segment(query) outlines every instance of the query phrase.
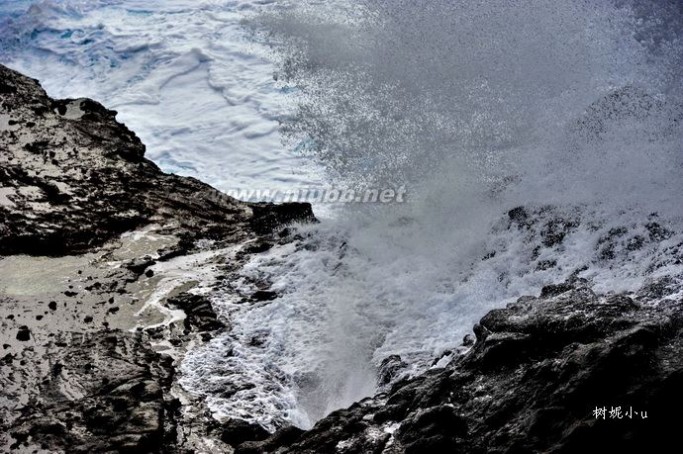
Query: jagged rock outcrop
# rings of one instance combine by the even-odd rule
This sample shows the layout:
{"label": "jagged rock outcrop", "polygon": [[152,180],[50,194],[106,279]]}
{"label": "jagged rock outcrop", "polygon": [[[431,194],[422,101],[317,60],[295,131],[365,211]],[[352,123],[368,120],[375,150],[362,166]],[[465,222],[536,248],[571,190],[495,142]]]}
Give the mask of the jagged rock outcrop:
{"label": "jagged rock outcrop", "polygon": [[447,368],[431,370],[421,376],[396,384],[390,392],[333,413],[305,433],[277,433],[267,441],[243,443],[237,453],[358,454],[418,454],[487,453],[670,452],[677,442],[677,412],[683,402],[683,306],[679,296],[669,298],[653,293],[649,286],[636,295],[597,295],[582,279],[572,279],[562,284],[545,287],[539,297],[524,297],[502,309],[492,311],[475,327],[476,343],[469,352],[457,358]]}
{"label": "jagged rock outcrop", "polygon": [[0,65],[0,238],[0,254],[60,255],[85,252],[123,233],[152,222],[164,224],[188,246],[199,238],[228,242],[243,240],[254,232],[267,233],[279,225],[296,220],[309,220],[314,218],[309,204],[288,204],[279,206],[238,202],[196,179],[166,174],[144,157],[145,147],[135,134],[115,119],[116,113],[89,99],[54,100],[48,97],[38,82]]}

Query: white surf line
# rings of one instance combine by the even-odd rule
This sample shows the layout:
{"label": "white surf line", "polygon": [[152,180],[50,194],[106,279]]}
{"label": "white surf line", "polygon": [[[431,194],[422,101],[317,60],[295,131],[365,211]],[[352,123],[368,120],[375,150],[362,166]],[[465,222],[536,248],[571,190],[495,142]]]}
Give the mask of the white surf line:
{"label": "white surf line", "polygon": [[164,316],[164,320],[159,323],[148,325],[138,324],[129,331],[134,332],[140,329],[148,330],[171,325],[184,320],[187,316],[182,309],[173,309],[166,306],[164,302],[173,292],[184,285],[194,282],[198,284],[188,292],[195,294],[210,291],[206,284],[213,284],[218,273],[217,263],[212,260],[222,256],[230,260],[234,258],[236,253],[243,245],[239,245],[221,249],[203,252],[175,258],[166,262],[157,263],[149,268],[158,276],[163,277],[155,286],[155,290],[134,315],[140,318],[148,309],[154,309]]}

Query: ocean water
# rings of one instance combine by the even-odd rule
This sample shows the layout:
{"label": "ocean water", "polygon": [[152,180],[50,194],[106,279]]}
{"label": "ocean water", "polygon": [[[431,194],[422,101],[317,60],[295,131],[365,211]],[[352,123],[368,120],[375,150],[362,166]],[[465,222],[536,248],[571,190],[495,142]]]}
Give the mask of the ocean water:
{"label": "ocean water", "polygon": [[[218,312],[231,319],[231,331],[192,351],[180,367],[182,385],[205,398],[217,418],[240,417],[272,429],[290,423],[307,428],[329,412],[387,388],[377,377],[383,360],[398,354],[403,364],[394,380],[446,365],[463,338],[487,311],[575,274],[589,280],[601,292],[633,291],[651,280],[669,278],[675,287],[682,277],[683,211],[683,10],[680,2],[620,0],[602,2],[531,0],[510,4],[506,1],[309,0],[266,2],[117,1],[9,2],[0,7],[2,61],[42,80],[52,96],[90,96],[119,111],[121,117],[148,144],[148,155],[166,170],[194,176],[224,189],[341,186],[356,188],[407,187],[407,204],[313,207],[324,214],[319,225],[299,227],[300,240],[255,256],[212,301]],[[270,302],[244,302],[264,282],[280,296]],[[508,212],[521,205],[527,209],[526,227],[511,222]]]}
{"label": "ocean water", "polygon": [[286,189],[294,187],[314,187],[321,182],[314,165],[281,142],[278,127],[291,102],[287,95],[293,88],[275,81],[268,47],[256,40],[240,22],[273,6],[268,1],[160,0],[147,1],[123,0],[4,0],[0,5],[0,61],[40,80],[50,95],[57,98],[90,97],[119,112],[118,118],[136,132],[147,146],[147,156],[167,171],[199,178],[221,189]]}

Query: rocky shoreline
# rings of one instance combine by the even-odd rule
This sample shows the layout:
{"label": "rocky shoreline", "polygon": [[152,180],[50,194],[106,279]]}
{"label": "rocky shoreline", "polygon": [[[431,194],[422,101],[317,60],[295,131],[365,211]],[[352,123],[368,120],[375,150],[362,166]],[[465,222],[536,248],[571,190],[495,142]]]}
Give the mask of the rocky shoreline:
{"label": "rocky shoreline", "polygon": [[[495,453],[670,452],[676,442],[677,410],[683,402],[680,387],[683,383],[683,313],[680,300],[660,300],[661,295],[650,287],[633,296],[619,295],[597,295],[581,279],[557,285],[545,287],[539,297],[524,297],[502,309],[492,311],[475,326],[476,342],[467,353],[458,357],[445,368],[431,370],[421,376],[398,383],[387,393],[364,401],[329,415],[308,432],[300,433],[285,430],[260,443],[244,443],[235,452],[242,454],[263,453],[407,453]],[[595,408],[606,407],[605,417],[594,415]],[[619,416],[609,414],[619,406]]]}
{"label": "rocky shoreline", "polygon": [[[204,273],[204,286],[216,285],[250,252],[288,237],[280,227],[295,221],[311,222],[314,218],[309,204],[270,205],[239,202],[194,179],[166,174],[144,156],[145,148],[136,135],[115,120],[116,113],[88,99],[52,100],[36,81],[0,65],[0,309],[2,356],[0,363],[0,452],[188,452],[195,449],[228,450],[228,445],[203,447],[202,431],[217,430],[219,445],[221,428],[209,416],[181,413],[183,394],[174,380],[174,366],[188,346],[207,341],[214,332],[225,328],[202,293],[210,291],[193,278],[192,273]],[[201,401],[188,406],[203,412]]]}
{"label": "rocky shoreline", "polygon": [[[315,220],[309,204],[270,205],[238,202],[195,179],[166,174],[144,156],[145,148],[135,134],[115,120],[116,113],[91,100],[52,100],[36,81],[0,65],[0,334],[3,350],[0,362],[0,452],[164,452],[309,453],[398,454],[403,453],[668,452],[676,439],[677,411],[683,403],[683,305],[680,282],[665,278],[650,282],[637,293],[602,295],[577,275],[485,315],[448,365],[394,384],[387,392],[330,414],[307,432],[289,426],[273,434],[243,421],[216,422],[200,400],[182,391],[174,370],[186,351],[231,328],[214,310],[208,297],[251,254],[261,253],[273,245],[295,240],[285,224]],[[560,244],[571,225],[553,222],[540,234],[547,247]],[[510,211],[508,228],[531,229],[526,209]],[[607,261],[621,245],[618,231],[602,245]],[[647,227],[652,241],[661,241],[668,233],[653,222]],[[402,359],[388,357],[382,374],[389,375]],[[683,261],[683,243],[667,254],[674,260]],[[605,407],[605,417],[593,413]]]}

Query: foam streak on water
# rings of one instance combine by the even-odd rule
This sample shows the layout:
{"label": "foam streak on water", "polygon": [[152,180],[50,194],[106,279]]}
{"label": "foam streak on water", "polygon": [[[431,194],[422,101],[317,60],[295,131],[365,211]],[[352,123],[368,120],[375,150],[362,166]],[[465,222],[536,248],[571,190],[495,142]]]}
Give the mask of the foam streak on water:
{"label": "foam streak on water", "polygon": [[282,145],[278,131],[279,118],[287,112],[287,87],[273,81],[273,67],[266,47],[254,40],[241,21],[274,6],[268,2],[249,0],[232,1],[224,0],[95,0],[13,0],[0,4],[0,61],[39,80],[53,98],[90,97],[119,112],[118,118],[138,134],[147,146],[147,155],[167,171],[197,177],[222,189],[289,189],[316,184],[320,181],[313,168],[305,172],[306,162]]}

